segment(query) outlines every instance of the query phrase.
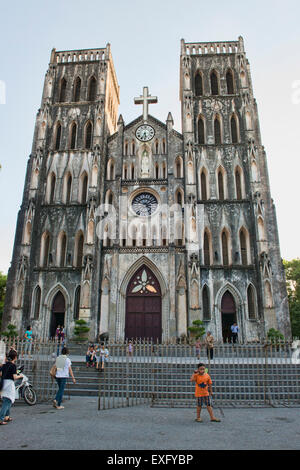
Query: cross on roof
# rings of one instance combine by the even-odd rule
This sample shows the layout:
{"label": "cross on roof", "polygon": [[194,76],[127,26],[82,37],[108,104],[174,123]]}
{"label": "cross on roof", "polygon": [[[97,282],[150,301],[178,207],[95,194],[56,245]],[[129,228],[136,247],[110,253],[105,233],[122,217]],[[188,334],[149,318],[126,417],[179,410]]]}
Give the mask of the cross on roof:
{"label": "cross on roof", "polygon": [[148,87],[143,87],[143,95],[140,95],[140,97],[134,98],[134,103],[137,104],[143,104],[143,118],[144,122],[146,122],[148,118],[148,105],[153,103],[157,103],[158,101],[157,97],[153,97],[150,95],[149,94]]}

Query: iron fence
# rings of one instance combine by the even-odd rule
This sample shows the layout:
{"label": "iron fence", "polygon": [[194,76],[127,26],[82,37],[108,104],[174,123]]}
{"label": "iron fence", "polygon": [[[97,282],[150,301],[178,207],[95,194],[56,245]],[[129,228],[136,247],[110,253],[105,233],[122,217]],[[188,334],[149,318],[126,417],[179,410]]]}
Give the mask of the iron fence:
{"label": "iron fence", "polygon": [[[98,410],[146,404],[153,407],[191,407],[195,406],[194,391],[194,384],[190,382],[191,375],[199,363],[204,363],[213,381],[214,403],[218,407],[237,406],[300,406],[300,342],[285,342],[257,344],[218,344],[214,346],[212,359],[203,344],[198,355],[195,346],[185,341],[161,344],[141,340],[133,343],[133,351],[129,352],[129,344],[107,342],[106,346],[109,351],[109,357],[102,372],[91,371],[85,367],[85,354],[89,343],[77,344],[68,344],[72,365],[79,377],[76,386],[67,384],[66,398],[73,394],[85,396],[89,395],[98,396]],[[12,347],[18,351],[18,365],[24,364],[24,372],[29,378],[37,393],[39,403],[52,400],[56,392],[56,383],[52,381],[49,372],[58,352],[58,342],[33,340],[30,352],[25,341],[19,338],[3,338],[6,352]]]}
{"label": "iron fence", "polygon": [[[6,354],[13,348],[18,352],[17,368],[24,365],[24,374],[28,377],[30,382],[37,393],[37,398],[38,402],[46,402],[52,400],[56,392],[57,387],[55,382],[51,377],[49,372],[56,359],[59,346],[56,341],[51,341],[33,340],[30,345],[25,340],[18,337],[12,338],[2,337],[0,340],[4,346]],[[68,395],[68,389],[66,391]]]}
{"label": "iron fence", "polygon": [[300,406],[299,365],[300,361],[291,342],[256,344],[218,344],[214,346],[212,356],[203,345],[198,356],[194,345],[188,344],[156,344],[141,341],[135,344],[132,354],[129,353],[128,344],[106,344],[110,353],[109,360],[99,381],[98,409],[105,409],[130,406],[144,403],[152,406],[179,407],[195,407],[194,390],[195,385],[189,381],[193,372],[197,367],[198,363],[204,363],[213,381],[214,404],[219,407],[226,406]]}

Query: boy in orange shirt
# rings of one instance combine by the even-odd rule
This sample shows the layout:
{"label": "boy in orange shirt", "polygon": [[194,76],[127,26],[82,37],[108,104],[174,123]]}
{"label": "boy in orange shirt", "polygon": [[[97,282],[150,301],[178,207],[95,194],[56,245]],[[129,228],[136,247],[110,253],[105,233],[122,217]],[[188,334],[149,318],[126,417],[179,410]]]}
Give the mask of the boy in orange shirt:
{"label": "boy in orange shirt", "polygon": [[195,370],[191,378],[191,382],[195,382],[195,396],[197,400],[197,415],[196,422],[202,422],[200,416],[202,407],[205,403],[212,422],[219,422],[221,421],[214,416],[213,411],[211,404],[210,396],[212,396],[212,382],[210,376],[206,372],[204,364],[200,363],[197,370]]}

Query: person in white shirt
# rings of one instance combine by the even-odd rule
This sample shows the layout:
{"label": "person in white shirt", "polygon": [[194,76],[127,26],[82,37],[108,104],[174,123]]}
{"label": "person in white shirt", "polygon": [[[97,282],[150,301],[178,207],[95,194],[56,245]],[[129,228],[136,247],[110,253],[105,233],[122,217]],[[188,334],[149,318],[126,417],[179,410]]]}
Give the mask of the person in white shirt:
{"label": "person in white shirt", "polygon": [[101,363],[101,367],[100,371],[103,371],[104,369],[104,363],[108,361],[109,353],[108,349],[107,349],[103,343],[102,342],[99,352],[99,357],[97,357],[97,370],[100,362]]}
{"label": "person in white shirt", "polygon": [[67,378],[71,375],[73,383],[76,383],[71,366],[71,360],[67,356],[68,352],[67,348],[63,348],[60,356],[57,357],[55,365],[57,369],[55,377],[58,385],[58,390],[55,398],[53,401],[53,406],[57,409],[65,409],[61,405],[62,401]]}

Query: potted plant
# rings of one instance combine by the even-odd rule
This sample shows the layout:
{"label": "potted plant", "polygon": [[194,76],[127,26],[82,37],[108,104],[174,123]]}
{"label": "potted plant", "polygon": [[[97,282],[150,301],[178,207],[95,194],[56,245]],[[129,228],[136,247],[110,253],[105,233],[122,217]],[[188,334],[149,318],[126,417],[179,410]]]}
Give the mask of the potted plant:
{"label": "potted plant", "polygon": [[88,338],[88,333],[90,330],[91,329],[87,326],[87,322],[85,320],[81,319],[75,322],[74,334],[75,336],[75,341],[80,342],[86,341]]}
{"label": "potted plant", "polygon": [[197,339],[201,339],[204,335],[205,333],[204,322],[200,320],[194,320],[192,324],[192,326],[188,327],[188,330],[190,337],[197,340]]}

